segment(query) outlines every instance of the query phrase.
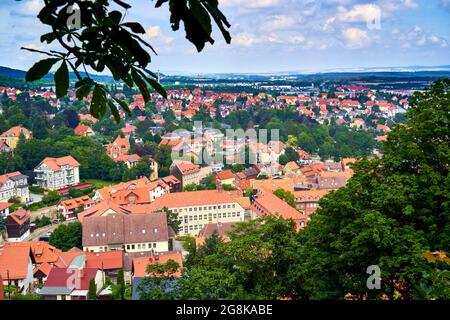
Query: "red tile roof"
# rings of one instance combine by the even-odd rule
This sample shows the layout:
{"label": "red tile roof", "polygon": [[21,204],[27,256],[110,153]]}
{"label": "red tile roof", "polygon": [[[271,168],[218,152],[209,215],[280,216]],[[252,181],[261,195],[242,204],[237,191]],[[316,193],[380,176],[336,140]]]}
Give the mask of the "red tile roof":
{"label": "red tile roof", "polygon": [[[60,268],[52,268],[45,283],[45,287],[61,287],[73,289],[78,290],[88,290],[90,281],[95,278],[97,273],[98,269],[92,268],[85,268],[80,271],[78,269]],[[68,278],[72,278],[75,272],[78,272],[78,277],[79,281],[72,281]]]}

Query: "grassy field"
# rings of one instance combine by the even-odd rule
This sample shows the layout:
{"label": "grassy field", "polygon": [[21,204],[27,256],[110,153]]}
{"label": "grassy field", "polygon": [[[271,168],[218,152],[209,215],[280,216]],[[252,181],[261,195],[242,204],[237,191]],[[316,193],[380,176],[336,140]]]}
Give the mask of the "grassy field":
{"label": "grassy field", "polygon": [[101,189],[101,188],[115,184],[117,184],[113,182],[107,181],[106,181],[95,179],[88,179],[80,181],[83,183],[90,183],[94,184],[96,190],[97,189]]}

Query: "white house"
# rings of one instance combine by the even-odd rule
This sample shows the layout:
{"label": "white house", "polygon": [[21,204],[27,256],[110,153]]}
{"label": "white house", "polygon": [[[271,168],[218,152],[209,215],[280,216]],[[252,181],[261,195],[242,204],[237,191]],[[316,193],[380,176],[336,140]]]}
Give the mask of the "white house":
{"label": "white house", "polygon": [[80,179],[79,176],[79,168],[80,164],[71,156],[65,156],[67,157],[55,158],[46,158],[34,169],[36,184],[40,187],[52,190],[56,190],[70,186],[79,184]]}

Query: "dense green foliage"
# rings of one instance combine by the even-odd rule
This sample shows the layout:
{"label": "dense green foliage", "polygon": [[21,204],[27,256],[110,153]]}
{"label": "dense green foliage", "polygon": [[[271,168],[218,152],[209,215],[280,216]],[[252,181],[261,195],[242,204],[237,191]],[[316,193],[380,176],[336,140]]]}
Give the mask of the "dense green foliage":
{"label": "dense green foliage", "polygon": [[64,251],[67,251],[74,247],[82,248],[82,226],[80,222],[74,222],[67,224],[62,224],[55,229],[52,233],[49,239],[49,243],[55,247]]}

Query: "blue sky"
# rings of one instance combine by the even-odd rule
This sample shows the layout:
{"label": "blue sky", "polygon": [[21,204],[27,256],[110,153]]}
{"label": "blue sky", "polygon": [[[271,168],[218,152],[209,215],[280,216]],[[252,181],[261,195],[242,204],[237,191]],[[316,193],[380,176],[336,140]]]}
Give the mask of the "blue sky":
{"label": "blue sky", "polygon": [[[127,14],[128,20],[141,22],[147,31],[145,38],[153,44],[159,55],[153,58],[151,69],[172,73],[276,72],[285,71],[320,71],[350,68],[407,66],[422,65],[427,66],[450,65],[450,0],[378,0],[368,1],[346,0],[219,0],[222,9],[232,25],[231,31],[233,39],[231,45],[227,45],[216,29],[214,34],[215,44],[207,46],[203,52],[197,53],[193,45],[186,40],[182,31],[173,32],[170,28],[167,4],[156,10],[153,0],[127,0],[133,6]],[[42,0],[23,0],[19,2],[12,0],[1,0],[0,5],[0,65],[27,70],[40,56],[35,54],[21,51],[20,46],[45,49],[45,45],[39,42],[39,36],[48,31],[36,18]]]}

